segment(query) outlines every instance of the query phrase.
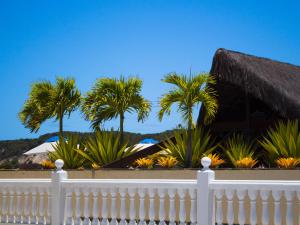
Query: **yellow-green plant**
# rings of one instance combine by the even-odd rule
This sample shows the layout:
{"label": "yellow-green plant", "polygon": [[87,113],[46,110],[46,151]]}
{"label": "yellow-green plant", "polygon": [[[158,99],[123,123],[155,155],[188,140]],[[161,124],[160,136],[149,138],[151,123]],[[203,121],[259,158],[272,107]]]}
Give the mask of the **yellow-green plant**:
{"label": "yellow-green plant", "polygon": [[288,157],[290,158],[280,158],[276,160],[276,163],[278,167],[283,168],[294,168],[300,165],[300,160],[292,157]]}
{"label": "yellow-green plant", "polygon": [[136,165],[141,168],[152,168],[154,163],[154,161],[152,159],[148,158],[139,158],[141,159],[137,159],[135,162]]}
{"label": "yellow-green plant", "polygon": [[163,156],[159,158],[158,157],[157,163],[158,161],[158,165],[160,165],[162,167],[167,168],[171,168],[175,167],[178,163],[177,159],[175,157],[171,156]]}
{"label": "yellow-green plant", "polygon": [[244,158],[243,158],[239,160],[236,161],[236,167],[239,168],[252,168],[259,162],[251,157],[246,157]]}
{"label": "yellow-green plant", "polygon": [[55,167],[55,163],[49,160],[43,160],[41,163],[42,168],[45,169],[54,169]]}
{"label": "yellow-green plant", "polygon": [[62,137],[56,144],[52,144],[55,151],[47,153],[50,160],[54,162],[54,161],[58,159],[62,159],[64,162],[64,168],[67,169],[76,169],[82,167],[84,164],[84,159],[78,152],[79,149],[83,149],[83,147],[78,135],[68,135],[66,139],[62,139]]}
{"label": "yellow-green plant", "polygon": [[210,167],[212,168],[216,168],[225,163],[225,159],[224,161],[219,154],[215,153],[213,154],[211,153],[206,156],[208,157],[211,159],[211,163]]}
{"label": "yellow-green plant", "polygon": [[120,134],[112,130],[110,131],[96,131],[94,135],[88,138],[84,143],[85,148],[84,150],[78,149],[77,152],[94,168],[98,168],[110,163],[116,160],[118,160],[131,154],[140,149],[134,149],[135,146],[127,147],[127,143],[120,144]]}
{"label": "yellow-green plant", "polygon": [[[192,167],[196,168],[200,167],[201,162],[201,158],[205,155],[210,153],[216,149],[218,145],[214,144],[214,140],[211,136],[209,131],[206,131],[200,127],[192,130]],[[172,156],[178,160],[178,165],[185,167],[187,166],[186,157],[187,152],[186,151],[188,139],[188,133],[185,129],[180,131],[174,131],[174,140],[168,139],[164,142],[164,146],[161,146],[161,149],[165,151],[168,155]]]}
{"label": "yellow-green plant", "polygon": [[299,124],[297,120],[292,121],[288,121],[286,122],[280,121],[276,124],[275,128],[271,128],[267,131],[267,135],[263,137],[263,139],[259,142],[263,148],[267,151],[270,162],[274,162],[280,158],[289,158],[291,157],[296,159],[300,159],[300,135]]}
{"label": "yellow-green plant", "polygon": [[[246,165],[252,166],[249,168],[251,168],[257,163],[255,158],[253,156],[255,152],[255,145],[253,141],[251,142],[243,137],[241,134],[233,134],[233,136],[228,139],[227,140],[221,147],[226,155],[228,156],[228,158],[235,167],[240,168],[246,168]],[[249,164],[242,162],[246,162],[249,161]],[[254,165],[252,163],[256,162]]]}

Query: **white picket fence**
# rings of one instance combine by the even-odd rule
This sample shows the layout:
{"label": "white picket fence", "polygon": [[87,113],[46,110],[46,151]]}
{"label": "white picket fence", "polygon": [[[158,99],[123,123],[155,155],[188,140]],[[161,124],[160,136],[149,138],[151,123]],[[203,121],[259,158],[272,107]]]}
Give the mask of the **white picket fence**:
{"label": "white picket fence", "polygon": [[215,180],[214,172],[209,169],[210,159],[204,157],[201,162],[204,168],[198,172],[197,179],[193,180],[120,179],[68,179],[66,171],[62,170],[63,162],[60,160],[56,161],[57,170],[53,172],[51,179],[10,179],[0,180],[1,202],[1,223],[22,224],[45,224],[60,225],[64,224],[85,225],[157,225],[174,224],[184,225],[189,224],[194,225],[231,224],[295,225],[300,225],[300,181],[270,181],[248,180]]}

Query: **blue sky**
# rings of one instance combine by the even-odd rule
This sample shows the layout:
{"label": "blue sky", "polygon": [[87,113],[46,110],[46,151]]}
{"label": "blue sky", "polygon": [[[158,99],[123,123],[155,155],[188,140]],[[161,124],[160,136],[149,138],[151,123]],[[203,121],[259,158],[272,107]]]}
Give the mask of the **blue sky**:
{"label": "blue sky", "polygon": [[[80,90],[84,93],[89,90],[97,78],[104,76],[137,75],[144,81],[143,95],[154,103],[150,117],[144,124],[137,123],[135,115],[126,115],[125,130],[142,133],[158,132],[174,128],[177,124],[182,123],[180,115],[175,111],[161,122],[157,120],[158,103],[159,97],[171,87],[161,82],[161,78],[168,72],[189,73],[190,67],[193,73],[209,71],[214,52],[221,47],[300,65],[300,28],[300,4],[295,1],[197,1],[177,0],[163,1],[147,0],[141,1],[98,1],[52,0],[46,1],[0,0],[0,91],[1,105],[0,116],[1,120],[0,133],[0,140],[20,138],[32,138],[48,132],[58,131],[58,124],[52,121],[43,124],[39,132],[32,134],[22,126],[17,115],[28,95],[31,83],[47,79],[54,81],[56,75],[74,77]],[[65,123],[65,130],[80,131],[90,131],[89,123],[83,120],[80,112],[75,112]],[[118,130],[118,120],[105,124]]]}

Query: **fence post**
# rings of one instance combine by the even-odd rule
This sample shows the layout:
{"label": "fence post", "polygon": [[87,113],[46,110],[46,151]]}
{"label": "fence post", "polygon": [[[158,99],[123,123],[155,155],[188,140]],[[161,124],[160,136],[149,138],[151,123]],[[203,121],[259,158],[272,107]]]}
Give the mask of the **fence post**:
{"label": "fence post", "polygon": [[214,225],[215,223],[215,212],[213,191],[209,189],[209,183],[213,180],[215,179],[215,175],[214,171],[210,170],[209,167],[211,163],[211,159],[207,157],[205,157],[201,159],[201,163],[203,167],[203,169],[198,171],[197,174],[197,224],[200,225]]}
{"label": "fence post", "polygon": [[65,199],[64,194],[62,190],[61,183],[62,180],[67,179],[67,172],[62,169],[62,168],[64,164],[63,160],[59,159],[55,161],[56,171],[52,172],[51,177],[52,188],[51,189],[51,212],[50,210],[51,218],[51,222],[50,220],[51,225],[62,225],[63,223],[64,209],[64,201]]}

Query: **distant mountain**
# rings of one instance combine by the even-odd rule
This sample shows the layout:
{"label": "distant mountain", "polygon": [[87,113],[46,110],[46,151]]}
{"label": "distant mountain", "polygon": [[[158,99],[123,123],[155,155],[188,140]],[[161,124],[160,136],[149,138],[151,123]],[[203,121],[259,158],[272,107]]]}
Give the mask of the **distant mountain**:
{"label": "distant mountain", "polygon": [[[43,135],[36,139],[28,139],[8,140],[0,141],[0,168],[5,169],[9,169],[18,168],[19,166],[18,162],[19,158],[23,155],[23,153],[43,143],[49,138],[58,134],[56,133],[49,133]],[[152,138],[160,141],[166,138],[171,136],[173,131],[168,129],[167,131],[159,133],[147,134],[133,133],[129,132],[125,132],[124,135],[125,139],[128,140],[129,145],[135,144],[146,138]],[[78,134],[81,138],[85,138],[91,135],[93,133],[84,132],[86,133],[78,132],[73,132],[68,131],[64,132],[65,136],[72,134]]]}

